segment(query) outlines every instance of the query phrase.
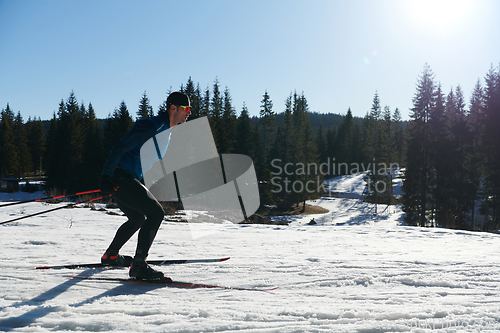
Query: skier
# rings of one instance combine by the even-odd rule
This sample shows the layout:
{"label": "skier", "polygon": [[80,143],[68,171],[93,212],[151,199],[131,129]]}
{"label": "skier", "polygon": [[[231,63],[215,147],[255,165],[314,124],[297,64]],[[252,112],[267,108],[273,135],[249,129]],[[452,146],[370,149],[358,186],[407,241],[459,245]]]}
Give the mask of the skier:
{"label": "skier", "polygon": [[[155,135],[179,124],[186,122],[190,114],[190,101],[188,96],[179,92],[172,92],[167,99],[167,111],[160,112],[158,116],[137,120],[131,130],[123,136],[117,144],[112,148],[104,165],[101,178],[101,191],[105,194],[112,194],[117,205],[128,218],[128,221],[119,227],[113,240],[101,259],[102,264],[120,266],[130,266],[129,276],[141,280],[161,279],[166,278],[163,273],[152,268],[145,262],[153,241],[164,217],[164,210],[158,201],[141,181],[143,177],[140,159],[140,150],[143,144]],[[136,251],[134,257],[120,255],[119,251],[138,229],[139,233]]]}

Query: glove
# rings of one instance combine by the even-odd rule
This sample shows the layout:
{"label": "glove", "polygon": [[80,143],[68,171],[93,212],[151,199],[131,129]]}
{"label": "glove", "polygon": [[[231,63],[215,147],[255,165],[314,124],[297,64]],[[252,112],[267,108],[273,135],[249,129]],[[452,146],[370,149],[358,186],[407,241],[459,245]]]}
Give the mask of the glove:
{"label": "glove", "polygon": [[112,177],[106,174],[102,174],[101,178],[100,187],[101,193],[106,194],[111,194],[115,192],[115,190],[116,190],[112,180]]}

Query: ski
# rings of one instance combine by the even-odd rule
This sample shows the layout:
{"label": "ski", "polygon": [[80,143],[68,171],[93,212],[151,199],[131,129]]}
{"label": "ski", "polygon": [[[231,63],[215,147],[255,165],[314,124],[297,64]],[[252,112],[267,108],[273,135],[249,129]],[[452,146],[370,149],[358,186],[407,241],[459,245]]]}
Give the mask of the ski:
{"label": "ski", "polygon": [[[169,265],[178,264],[201,263],[210,263],[221,262],[226,261],[230,259],[230,257],[223,257],[225,258],[207,259],[191,259],[183,260],[185,259],[177,260],[148,260],[147,263],[151,265]],[[115,266],[107,265],[100,263],[88,263],[86,264],[74,264],[51,266],[40,266],[35,269],[67,269],[90,268],[121,268],[125,266]]]}
{"label": "ski", "polygon": [[85,280],[104,281],[110,282],[131,283],[137,283],[151,285],[161,285],[169,287],[186,288],[197,288],[220,289],[234,290],[257,291],[271,291],[276,289],[279,287],[263,288],[253,288],[235,287],[216,285],[196,283],[176,281],[173,281],[169,279],[149,280],[138,280],[131,278],[110,278],[104,277],[82,276],[78,276],[70,275],[69,277],[77,279]]}

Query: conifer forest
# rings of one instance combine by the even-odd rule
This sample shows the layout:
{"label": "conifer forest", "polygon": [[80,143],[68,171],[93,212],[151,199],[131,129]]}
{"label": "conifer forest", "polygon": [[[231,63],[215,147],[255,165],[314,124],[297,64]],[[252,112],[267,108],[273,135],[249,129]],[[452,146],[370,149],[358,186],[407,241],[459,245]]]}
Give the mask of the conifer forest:
{"label": "conifer forest", "polygon": [[[460,85],[450,89],[442,87],[427,63],[417,79],[411,110],[402,110],[385,104],[384,97],[374,92],[371,107],[363,118],[353,117],[351,110],[344,110],[342,115],[317,113],[310,111],[305,93],[291,92],[285,101],[275,101],[267,91],[263,93],[258,116],[251,116],[246,106],[233,106],[230,90],[216,79],[211,87],[202,88],[190,78],[177,89],[191,97],[191,118],[208,117],[219,154],[229,153],[249,155],[253,160],[259,183],[261,206],[291,207],[325,195],[323,180],[342,175],[366,172],[365,200],[379,204],[402,204],[407,224],[422,227],[440,226],[446,228],[476,230],[491,230],[500,228],[500,67],[492,67],[476,84],[467,101]],[[98,189],[103,164],[111,148],[132,127],[134,120],[153,116],[165,109],[166,97],[164,103],[155,109],[150,103],[147,92],[137,98],[137,105],[127,105],[122,101],[106,119],[97,119],[92,103],[85,105],[79,102],[74,91],[61,101],[51,120],[37,118],[24,120],[20,111],[15,113],[9,104],[2,108],[0,126],[0,176],[22,178],[44,175],[46,191],[72,192]],[[403,178],[403,195],[397,198],[391,190],[395,170],[401,170],[397,175]],[[476,215],[482,215],[487,223],[480,229],[475,225]],[[407,114],[410,120],[402,120]]]}

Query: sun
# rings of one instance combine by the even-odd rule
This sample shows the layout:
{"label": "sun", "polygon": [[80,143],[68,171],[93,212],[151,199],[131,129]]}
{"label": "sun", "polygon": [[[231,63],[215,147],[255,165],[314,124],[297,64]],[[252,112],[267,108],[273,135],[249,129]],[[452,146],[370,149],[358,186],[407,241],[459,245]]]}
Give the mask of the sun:
{"label": "sun", "polygon": [[430,30],[436,33],[447,33],[454,30],[463,25],[474,6],[474,0],[409,0],[407,9],[410,19],[416,23],[421,29]]}

